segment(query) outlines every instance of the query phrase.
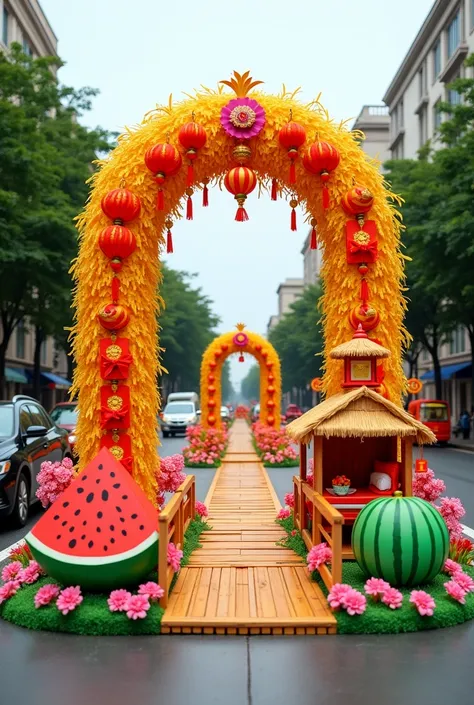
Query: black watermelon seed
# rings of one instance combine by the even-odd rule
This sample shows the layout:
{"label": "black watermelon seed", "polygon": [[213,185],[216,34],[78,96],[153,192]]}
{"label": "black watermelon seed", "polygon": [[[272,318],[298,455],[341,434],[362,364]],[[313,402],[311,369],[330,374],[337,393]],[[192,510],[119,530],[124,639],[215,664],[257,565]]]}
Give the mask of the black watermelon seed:
{"label": "black watermelon seed", "polygon": [[96,479],[96,484],[100,484],[100,479],[98,479],[100,478]]}
{"label": "black watermelon seed", "polygon": [[94,493],[92,492],[91,492],[87,495],[86,500],[87,501],[85,502],[90,503],[93,501],[94,497]]}
{"label": "black watermelon seed", "polygon": [[77,542],[76,543],[76,539],[72,539],[69,543],[69,546],[71,549],[75,547]]}
{"label": "black watermelon seed", "polygon": [[84,488],[80,487],[78,489],[77,487],[77,492],[78,494],[82,494],[84,492]]}
{"label": "black watermelon seed", "polygon": [[101,532],[101,528],[98,526],[97,525],[96,530],[99,534]]}
{"label": "black watermelon seed", "polygon": [[59,515],[55,515],[53,518],[54,520],[58,520],[60,518]]}
{"label": "black watermelon seed", "polygon": [[121,532],[123,536],[127,536],[127,531],[123,529]]}
{"label": "black watermelon seed", "polygon": [[62,506],[65,508],[69,506],[69,502],[65,501],[67,502],[64,502]]}
{"label": "black watermelon seed", "polygon": [[91,548],[92,548],[94,544],[92,540],[90,542],[89,540],[88,547]]}
{"label": "black watermelon seed", "polygon": [[72,533],[74,532],[75,528],[76,527],[72,526],[69,528],[69,532]]}
{"label": "black watermelon seed", "polygon": [[98,511],[97,514],[97,518],[101,519],[103,516],[103,515],[102,511]]}
{"label": "black watermelon seed", "polygon": [[115,529],[115,527],[112,523],[109,528],[110,528],[111,531],[114,531]]}
{"label": "black watermelon seed", "polygon": [[103,549],[105,552],[108,551],[108,546],[106,545],[104,545]]}
{"label": "black watermelon seed", "polygon": [[87,479],[87,475],[83,474],[82,476],[81,474],[81,479],[82,481],[86,481]]}
{"label": "black watermelon seed", "polygon": [[120,483],[115,483],[113,486],[114,489],[119,489],[121,485]]}
{"label": "black watermelon seed", "polygon": [[109,497],[108,491],[107,490],[103,490],[102,493],[102,499],[103,501],[107,501]]}
{"label": "black watermelon seed", "polygon": [[115,539],[112,537],[110,540],[111,544],[114,544],[115,543]]}
{"label": "black watermelon seed", "polygon": [[120,517],[120,522],[124,523],[125,521],[126,520],[122,517]]}
{"label": "black watermelon seed", "polygon": [[81,538],[81,540],[84,540],[86,537],[86,535],[82,535]]}
{"label": "black watermelon seed", "polygon": [[140,530],[144,530],[145,526],[144,528],[144,525],[140,525],[139,528]]}
{"label": "black watermelon seed", "polygon": [[58,534],[56,538],[58,539],[56,540],[60,540],[61,538],[61,534]]}
{"label": "black watermelon seed", "polygon": [[115,472],[111,471],[113,472],[110,472],[110,477],[114,478],[115,476]]}
{"label": "black watermelon seed", "polygon": [[103,465],[101,464],[99,464],[98,467],[99,470],[102,470],[103,469]]}
{"label": "black watermelon seed", "polygon": [[136,519],[138,515],[135,513],[136,514],[132,514],[131,517],[132,519]]}
{"label": "black watermelon seed", "polygon": [[115,507],[117,512],[121,513],[122,511],[121,507],[117,506]]}
{"label": "black watermelon seed", "polygon": [[86,526],[87,524],[87,520],[84,520],[83,522],[83,526]]}
{"label": "black watermelon seed", "polygon": [[67,523],[67,520],[66,520],[62,522],[62,525],[63,527],[67,525],[68,521]]}
{"label": "black watermelon seed", "polygon": [[129,499],[128,498],[128,495],[122,495],[122,499],[125,500]]}
{"label": "black watermelon seed", "polygon": [[79,509],[77,509],[74,513],[75,516],[78,516],[80,514],[81,510]]}

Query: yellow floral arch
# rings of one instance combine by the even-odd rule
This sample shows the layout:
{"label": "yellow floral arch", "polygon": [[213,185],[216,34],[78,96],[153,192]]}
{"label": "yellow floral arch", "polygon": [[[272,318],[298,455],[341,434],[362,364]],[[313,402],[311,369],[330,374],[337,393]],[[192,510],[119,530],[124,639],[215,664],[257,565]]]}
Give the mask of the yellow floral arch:
{"label": "yellow floral arch", "polygon": [[221,380],[223,364],[230,354],[251,354],[260,365],[260,422],[279,429],[281,420],[281,381],[280,360],[274,347],[263,337],[246,329],[242,324],[237,324],[237,331],[226,333],[216,338],[208,347],[203,356],[201,366],[200,394],[201,400],[201,422],[206,427],[212,426],[217,427],[221,426],[220,411],[222,400]]}
{"label": "yellow floral arch", "polygon": [[[123,185],[141,200],[140,216],[128,224],[135,235],[137,247],[134,253],[125,259],[120,274],[120,303],[128,309],[131,319],[119,335],[126,338],[132,360],[125,385],[130,398],[130,419],[127,434],[131,450],[119,450],[120,455],[131,453],[129,466],[137,482],[152,499],[155,495],[158,454],[157,416],[160,402],[156,381],[163,371],[159,361],[158,318],[163,303],[159,294],[161,278],[159,253],[165,242],[165,220],[181,217],[186,195],[186,165],[165,182],[166,212],[156,209],[157,186],[144,161],[145,152],[155,144],[168,142],[177,146],[179,127],[193,119],[206,130],[207,140],[194,163],[194,183],[199,189],[210,180],[218,182],[235,163],[232,153],[236,141],[223,130],[220,120],[221,110],[234,95],[221,85],[215,90],[204,88],[180,101],[151,111],[139,126],[127,130],[93,176],[91,196],[78,220],[80,251],[72,269],[76,285],[74,302],[76,321],[73,331],[73,347],[76,364],[72,394],[78,394],[80,410],[77,431],[77,445],[81,466],[89,462],[105,442],[101,423],[102,389],[105,384],[100,371],[101,341],[110,336],[98,320],[98,311],[111,302],[112,273],[109,260],[98,247],[100,232],[112,222],[101,209],[101,201],[108,192]],[[370,280],[371,303],[381,316],[375,334],[379,341],[393,353],[383,382],[392,400],[399,401],[404,384],[400,350],[405,334],[402,322],[405,304],[403,296],[403,260],[399,249],[400,226],[376,162],[368,158],[359,146],[360,133],[351,133],[345,124],[332,121],[317,99],[306,106],[284,88],[278,96],[253,89],[248,94],[265,109],[266,122],[259,135],[249,140],[253,156],[249,164],[257,176],[260,193],[264,195],[272,179],[277,179],[282,197],[296,198],[307,214],[308,220],[315,218],[318,224],[318,241],[325,251],[322,275],[324,286],[322,306],[326,346],[330,349],[352,336],[349,314],[359,300],[360,277],[357,268],[346,263],[345,225],[348,218],[340,206],[342,198],[354,184],[363,184],[375,197],[370,216],[377,224],[379,257],[371,269]],[[287,150],[279,144],[279,131],[291,118],[306,129],[307,144],[317,139],[329,142],[339,150],[340,164],[330,176],[331,207],[323,209],[321,179],[304,169],[300,157],[296,163],[296,185],[289,185],[289,162]],[[340,362],[326,359],[324,390],[328,396],[340,391]],[[120,434],[113,435],[107,442],[115,450]],[[234,204],[229,194],[229,218],[233,216]]]}

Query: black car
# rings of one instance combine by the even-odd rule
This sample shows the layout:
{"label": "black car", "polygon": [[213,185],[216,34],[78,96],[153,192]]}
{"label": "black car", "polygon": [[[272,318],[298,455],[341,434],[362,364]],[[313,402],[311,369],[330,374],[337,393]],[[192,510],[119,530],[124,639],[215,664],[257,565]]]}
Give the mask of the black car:
{"label": "black car", "polygon": [[49,415],[37,401],[26,396],[16,396],[10,401],[0,402],[0,519],[11,515],[17,525],[22,526],[26,524],[30,505],[36,501],[37,476],[44,461],[62,461],[65,457],[72,458],[71,451],[67,437],[67,431],[56,426]]}

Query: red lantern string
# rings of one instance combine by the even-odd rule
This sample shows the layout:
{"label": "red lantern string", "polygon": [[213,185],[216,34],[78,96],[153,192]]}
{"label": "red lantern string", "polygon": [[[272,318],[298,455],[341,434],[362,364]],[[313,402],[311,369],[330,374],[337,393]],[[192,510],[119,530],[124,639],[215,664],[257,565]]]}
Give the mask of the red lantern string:
{"label": "red lantern string", "polygon": [[291,225],[291,230],[293,231],[297,231],[297,225],[296,212],[295,208],[297,207],[298,203],[299,202],[295,199],[291,199],[290,202],[290,206],[292,210],[291,213],[291,217],[290,221]]}
{"label": "red lantern string", "polygon": [[112,281],[112,300],[115,305],[118,302],[120,289],[120,281],[117,276],[113,276]]}
{"label": "red lantern string", "polygon": [[208,196],[208,187],[206,183],[205,184],[203,190],[203,201],[202,203],[203,207],[208,207],[209,203]]}
{"label": "red lantern string", "polygon": [[187,197],[186,212],[186,219],[189,220],[193,220],[193,209],[192,196],[193,192],[192,188],[187,187],[186,192]]}
{"label": "red lantern string", "polygon": [[289,156],[291,161],[290,165],[289,178],[289,183],[292,184],[296,184],[296,170],[295,161],[297,156],[297,152],[293,153],[292,155],[289,151]]}
{"label": "red lantern string", "polygon": [[369,289],[367,280],[364,278],[361,279],[360,297],[364,306],[366,305],[369,299]]}
{"label": "red lantern string", "polygon": [[167,231],[166,250],[167,254],[171,254],[174,252],[173,247],[173,242],[172,235],[171,231],[172,223],[171,219],[166,219],[165,224]]}
{"label": "red lantern string", "polygon": [[273,180],[272,178],[271,193],[271,199],[272,201],[276,201],[277,199],[277,182],[275,178]]}
{"label": "red lantern string", "polygon": [[160,211],[164,211],[164,194],[162,189],[161,188],[158,190],[157,197],[157,210]]}

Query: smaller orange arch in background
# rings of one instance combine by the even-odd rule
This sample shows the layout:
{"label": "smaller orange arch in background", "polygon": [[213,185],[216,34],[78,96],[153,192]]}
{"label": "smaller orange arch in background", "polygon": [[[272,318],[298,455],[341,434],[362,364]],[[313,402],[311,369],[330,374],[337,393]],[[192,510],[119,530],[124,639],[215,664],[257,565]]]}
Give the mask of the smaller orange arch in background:
{"label": "smaller orange arch in background", "polygon": [[240,355],[247,354],[252,355],[260,366],[260,422],[279,429],[281,421],[281,373],[279,357],[274,347],[263,337],[246,329],[244,324],[238,323],[235,330],[219,336],[210,344],[204,353],[201,365],[200,396],[201,402],[201,422],[204,428],[221,426],[222,385],[221,384],[223,364],[229,356],[236,353]]}

